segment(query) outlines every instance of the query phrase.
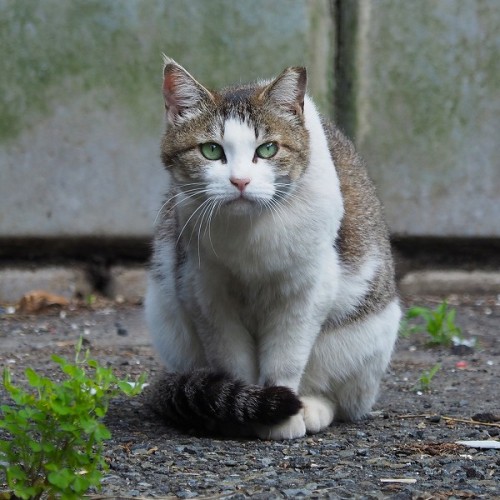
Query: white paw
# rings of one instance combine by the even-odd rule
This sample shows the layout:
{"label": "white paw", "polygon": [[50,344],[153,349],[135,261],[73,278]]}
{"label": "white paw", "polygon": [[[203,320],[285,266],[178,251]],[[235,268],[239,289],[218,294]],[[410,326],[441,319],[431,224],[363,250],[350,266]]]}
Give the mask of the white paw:
{"label": "white paw", "polygon": [[334,414],[334,406],[332,402],[322,397],[305,396],[300,398],[303,405],[302,413],[306,428],[308,433],[316,433],[329,426],[333,420]]}
{"label": "white paw", "polygon": [[301,412],[288,418],[287,420],[280,424],[272,426],[268,426],[260,425],[256,427],[257,436],[262,439],[269,440],[275,440],[292,439],[302,437],[306,434],[306,427],[303,416]]}

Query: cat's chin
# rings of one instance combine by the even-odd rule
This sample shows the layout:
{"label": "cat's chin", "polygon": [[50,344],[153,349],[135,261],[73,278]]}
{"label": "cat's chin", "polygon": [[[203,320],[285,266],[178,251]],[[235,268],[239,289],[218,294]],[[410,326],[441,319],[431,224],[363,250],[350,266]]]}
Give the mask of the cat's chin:
{"label": "cat's chin", "polygon": [[255,200],[244,197],[241,197],[227,201],[223,206],[224,210],[228,215],[241,216],[247,216],[256,213],[262,212],[263,206],[258,200]]}

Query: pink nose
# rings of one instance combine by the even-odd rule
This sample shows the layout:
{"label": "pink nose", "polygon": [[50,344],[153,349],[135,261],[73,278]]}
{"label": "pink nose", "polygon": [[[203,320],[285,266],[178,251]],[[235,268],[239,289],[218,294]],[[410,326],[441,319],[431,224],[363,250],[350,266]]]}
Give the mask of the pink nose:
{"label": "pink nose", "polygon": [[236,187],[237,187],[240,192],[243,192],[248,184],[251,182],[251,178],[238,178],[232,177],[228,180]]}

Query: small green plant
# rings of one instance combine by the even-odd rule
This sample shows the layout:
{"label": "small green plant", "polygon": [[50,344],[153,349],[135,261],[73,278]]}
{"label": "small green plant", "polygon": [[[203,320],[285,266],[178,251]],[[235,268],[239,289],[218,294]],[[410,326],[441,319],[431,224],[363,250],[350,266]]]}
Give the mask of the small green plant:
{"label": "small green plant", "polygon": [[[401,331],[402,336],[408,336],[415,333],[425,333],[430,337],[428,344],[432,346],[451,346],[454,338],[462,338],[461,330],[455,323],[456,310],[449,307],[445,300],[434,309],[423,307],[413,307],[409,308],[404,319]],[[409,324],[415,319],[420,320],[420,323],[414,324]]]}
{"label": "small green plant", "polygon": [[103,471],[108,470],[103,454],[103,441],[111,437],[110,432],[102,422],[112,398],[120,394],[131,396],[138,394],[144,385],[145,376],[141,375],[135,382],[119,379],[113,374],[112,369],[101,366],[96,360],[90,358],[89,351],[81,355],[82,339],[76,347],[75,362],[71,363],[53,354],[52,359],[60,368],[65,378],[58,383],[41,376],[29,367],[25,372],[27,380],[32,389],[28,391],[12,383],[11,374],[7,368],[3,373],[3,384],[16,406],[0,405],[0,429],[4,429],[9,436],[6,440],[0,440],[0,470],[4,470],[8,486],[17,498],[27,499],[60,498],[65,500],[78,499],[92,486],[99,488]]}
{"label": "small green plant", "polygon": [[85,304],[90,307],[91,307],[95,304],[97,300],[97,296],[94,294],[89,294],[85,296]]}
{"label": "small green plant", "polygon": [[425,370],[422,374],[419,379],[419,385],[417,389],[423,392],[427,392],[430,390],[430,386],[433,378],[440,369],[441,367],[440,363],[438,363],[428,370]]}

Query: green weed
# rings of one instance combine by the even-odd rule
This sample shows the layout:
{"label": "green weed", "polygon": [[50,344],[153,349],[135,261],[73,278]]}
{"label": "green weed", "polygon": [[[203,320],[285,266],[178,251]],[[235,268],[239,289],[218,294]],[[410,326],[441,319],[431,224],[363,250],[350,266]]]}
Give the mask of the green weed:
{"label": "green weed", "polygon": [[[449,346],[453,344],[453,338],[462,338],[462,333],[460,328],[455,324],[456,310],[449,307],[445,300],[434,309],[423,307],[412,307],[408,309],[402,324],[401,335],[406,337],[412,334],[419,333],[425,333],[430,337],[427,345],[436,346]],[[419,320],[419,323],[414,323],[414,320]]]}
{"label": "green weed", "polygon": [[433,378],[440,369],[442,364],[438,363],[428,370],[425,370],[422,374],[419,379],[419,385],[417,389],[423,392],[427,392],[430,390],[430,386]]}
{"label": "green weed", "polygon": [[85,296],[85,304],[90,307],[94,305],[95,304],[97,300],[97,296],[94,294],[89,294]]}
{"label": "green weed", "polygon": [[102,422],[112,398],[120,394],[130,396],[137,395],[142,389],[145,379],[143,374],[133,382],[117,378],[110,368],[103,367],[96,360],[91,359],[88,351],[81,356],[82,339],[76,347],[75,362],[71,363],[53,354],[52,359],[63,372],[63,381],[56,382],[40,375],[30,368],[26,369],[25,374],[31,390],[26,390],[13,384],[10,371],[6,368],[3,373],[3,384],[16,406],[0,405],[0,428],[6,431],[8,439],[0,440],[0,470],[4,470],[8,486],[16,497],[21,499],[60,498],[64,500],[79,499],[92,486],[99,488],[103,472],[108,468],[103,456],[103,442],[111,437],[110,432]]}

